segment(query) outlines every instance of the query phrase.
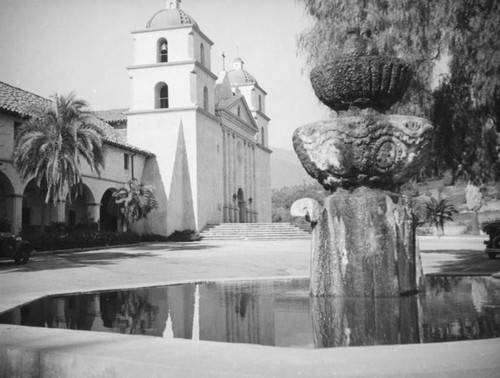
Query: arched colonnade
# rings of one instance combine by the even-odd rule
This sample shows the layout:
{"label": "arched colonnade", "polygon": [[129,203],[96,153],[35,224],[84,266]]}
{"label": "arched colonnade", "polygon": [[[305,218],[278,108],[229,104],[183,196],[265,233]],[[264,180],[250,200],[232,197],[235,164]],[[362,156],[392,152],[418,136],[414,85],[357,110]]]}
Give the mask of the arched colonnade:
{"label": "arched colonnade", "polygon": [[46,191],[38,187],[34,179],[30,180],[26,184],[13,182],[6,174],[0,171],[0,233],[9,231],[18,234],[21,230],[29,232],[39,231],[43,225],[49,225],[54,222],[63,222],[71,229],[83,224],[97,222],[101,229],[115,231],[120,228],[118,213],[111,194],[123,183],[117,183],[94,179],[87,180],[72,191],[71,198],[56,204],[45,204]]}

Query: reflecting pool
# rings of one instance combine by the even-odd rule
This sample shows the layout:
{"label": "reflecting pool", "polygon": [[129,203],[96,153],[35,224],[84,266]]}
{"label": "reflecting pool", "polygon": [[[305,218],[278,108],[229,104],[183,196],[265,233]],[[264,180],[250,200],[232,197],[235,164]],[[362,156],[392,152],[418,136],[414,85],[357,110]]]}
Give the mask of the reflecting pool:
{"label": "reflecting pool", "polygon": [[55,328],[61,328],[145,335],[169,338],[178,338],[305,348],[441,342],[500,337],[500,283],[488,277],[437,277],[426,277],[425,292],[417,296],[397,298],[310,298],[309,293],[309,279],[264,281],[209,282],[48,297],[0,314],[0,323]]}

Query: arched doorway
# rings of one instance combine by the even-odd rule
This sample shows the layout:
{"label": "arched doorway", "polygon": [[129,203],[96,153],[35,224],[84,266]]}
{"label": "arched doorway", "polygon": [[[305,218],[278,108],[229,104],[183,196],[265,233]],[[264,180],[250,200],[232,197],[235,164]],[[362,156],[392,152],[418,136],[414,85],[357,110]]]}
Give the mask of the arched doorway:
{"label": "arched doorway", "polygon": [[0,232],[11,232],[14,220],[14,207],[12,203],[13,199],[14,190],[12,185],[9,179],[4,173],[0,172]]}
{"label": "arched doorway", "polygon": [[81,183],[72,190],[70,202],[69,197],[66,203],[65,218],[69,228],[72,229],[76,226],[80,225],[84,226],[88,224],[91,220],[89,217],[88,204],[94,204],[94,197],[91,191],[87,185]]}
{"label": "arched doorway", "polygon": [[240,188],[238,191],[237,195],[239,211],[239,223],[245,223],[247,222],[246,215],[246,203],[243,190]]}
{"label": "arched doorway", "polygon": [[45,199],[47,192],[46,185],[42,183],[42,189],[38,187],[35,180],[33,178],[26,186],[23,193],[22,214],[22,231],[28,233],[42,231],[44,227],[50,224],[53,219],[52,213],[55,207],[45,203]]}
{"label": "arched doorway", "polygon": [[118,208],[116,204],[112,195],[116,189],[109,189],[104,193],[100,203],[101,203],[100,210],[100,230],[111,231],[117,232],[118,228]]}

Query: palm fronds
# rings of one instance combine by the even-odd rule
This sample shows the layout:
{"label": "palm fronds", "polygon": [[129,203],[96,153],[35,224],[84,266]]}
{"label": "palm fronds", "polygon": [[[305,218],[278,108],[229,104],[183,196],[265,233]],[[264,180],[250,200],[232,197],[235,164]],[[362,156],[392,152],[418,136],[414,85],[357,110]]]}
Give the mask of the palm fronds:
{"label": "palm fronds", "polygon": [[14,164],[24,181],[34,177],[38,187],[42,187],[42,183],[46,184],[47,192],[45,200],[46,203],[64,200],[72,188],[81,182],[81,166],[82,160],[88,163],[91,169],[99,173],[104,166],[104,147],[102,141],[103,132],[96,126],[96,119],[84,100],[76,98],[71,92],[68,96],[52,96],[53,102],[46,106],[39,106],[29,109],[31,117],[23,123],[15,140]]}
{"label": "palm fronds", "polygon": [[139,183],[135,178],[127,182],[124,186],[113,193],[113,197],[121,212],[127,220],[127,221],[132,223],[147,216],[151,211],[158,208],[158,203],[155,198],[153,193],[154,189],[152,186]]}

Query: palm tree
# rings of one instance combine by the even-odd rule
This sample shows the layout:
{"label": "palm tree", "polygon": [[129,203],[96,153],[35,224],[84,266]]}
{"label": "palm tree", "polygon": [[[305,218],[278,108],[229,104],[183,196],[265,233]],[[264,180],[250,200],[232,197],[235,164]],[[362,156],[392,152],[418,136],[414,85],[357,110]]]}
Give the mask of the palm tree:
{"label": "palm tree", "polygon": [[81,164],[84,160],[87,164],[100,175],[100,169],[104,167],[104,147],[102,142],[103,132],[97,126],[97,119],[89,109],[87,102],[76,97],[73,92],[66,96],[52,95],[52,102],[45,105],[33,107],[29,109],[31,117],[23,123],[15,140],[14,164],[24,181],[34,176],[37,186],[46,190],[45,203],[51,202],[55,204],[59,201],[65,200],[72,189],[82,182],[81,173]]}
{"label": "palm tree", "polygon": [[429,201],[425,205],[426,221],[434,225],[436,229],[436,234],[440,236],[444,235],[444,223],[447,221],[452,221],[455,214],[459,213],[452,204],[448,203],[448,199],[438,199],[431,197]]}
{"label": "palm tree", "polygon": [[113,197],[121,212],[125,220],[123,230],[126,231],[127,227],[127,222],[132,223],[147,216],[151,211],[158,208],[158,203],[155,198],[153,193],[154,189],[152,186],[139,183],[137,179],[131,179],[124,186],[113,193]]}

